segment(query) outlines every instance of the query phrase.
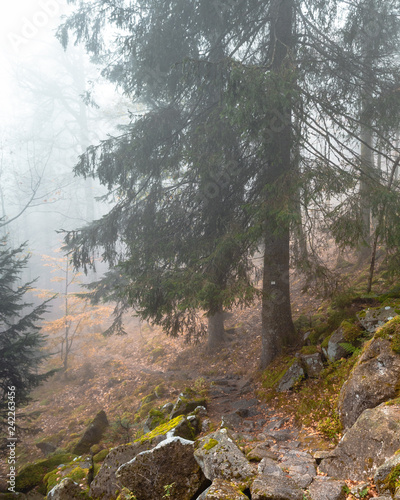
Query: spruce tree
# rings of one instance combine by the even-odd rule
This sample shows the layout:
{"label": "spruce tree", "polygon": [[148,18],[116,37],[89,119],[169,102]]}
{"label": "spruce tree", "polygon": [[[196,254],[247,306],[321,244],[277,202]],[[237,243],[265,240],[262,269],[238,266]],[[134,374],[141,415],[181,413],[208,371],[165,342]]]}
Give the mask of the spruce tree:
{"label": "spruce tree", "polygon": [[0,244],[0,413],[2,425],[6,425],[8,405],[8,391],[16,394],[14,400],[16,409],[19,409],[30,400],[29,393],[36,387],[50,376],[52,372],[40,373],[40,367],[46,356],[41,349],[45,343],[45,338],[40,332],[39,323],[48,307],[47,301],[36,307],[24,300],[25,294],[31,289],[32,283],[19,284],[20,276],[27,263],[29,257],[24,254],[25,244],[13,250],[8,247],[6,239],[1,239]]}
{"label": "spruce tree", "polygon": [[[200,307],[211,317],[218,317],[222,309],[251,299],[254,293],[249,274],[249,258],[260,243],[264,249],[262,368],[275,358],[286,345],[294,345],[297,341],[291,314],[289,281],[290,231],[311,208],[325,214],[331,230],[345,244],[362,238],[359,196],[356,214],[348,215],[347,206],[356,206],[352,193],[359,193],[360,169],[360,108],[353,102],[366,66],[356,46],[342,44],[342,18],[351,12],[349,5],[338,0],[272,0],[268,2],[253,0],[160,1],[127,3],[114,0],[101,0],[95,4],[80,4],[58,32],[65,45],[72,33],[104,66],[103,73],[133,99],[146,104],[146,114],[137,118],[116,137],[88,149],[75,169],[79,175],[98,177],[118,202],[104,218],[67,236],[67,242],[76,266],[92,266],[96,250],[111,267],[109,276],[98,284],[93,296],[119,300],[118,311],[133,305],[143,317],[159,323],[172,333],[188,327],[186,321]],[[381,100],[395,80],[387,73],[376,93]],[[113,45],[104,35],[108,25],[121,30]],[[320,260],[304,267],[322,274]],[[327,202],[331,196],[340,200],[331,210]],[[350,201],[348,205],[340,201],[341,195]],[[304,252],[310,260],[313,252]]]}

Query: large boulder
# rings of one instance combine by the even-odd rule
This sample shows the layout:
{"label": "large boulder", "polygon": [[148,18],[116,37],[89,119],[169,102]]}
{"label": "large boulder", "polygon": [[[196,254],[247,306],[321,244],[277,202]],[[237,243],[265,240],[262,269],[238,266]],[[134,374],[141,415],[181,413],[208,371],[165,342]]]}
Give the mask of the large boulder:
{"label": "large boulder", "polygon": [[343,428],[348,428],[352,426],[365,409],[372,408],[396,396],[398,387],[400,382],[400,356],[393,351],[389,340],[381,338],[375,338],[368,343],[363,353],[354,368],[350,376],[343,386],[340,393],[338,404],[338,411]]}
{"label": "large boulder", "polygon": [[250,488],[251,496],[252,500],[303,500],[303,491],[297,487],[295,483],[289,478],[283,475],[284,476],[263,476],[255,479]]}
{"label": "large boulder", "polygon": [[119,487],[116,476],[116,472],[121,465],[128,462],[138,455],[141,452],[147,450],[156,445],[150,441],[144,441],[143,443],[139,442],[119,446],[110,450],[101,467],[98,473],[90,485],[90,496],[94,498],[100,498],[103,500],[115,500],[118,494]]}
{"label": "large boulder", "polygon": [[319,467],[321,471],[334,478],[343,479],[350,479],[360,481],[366,480],[374,474],[376,469],[381,465],[400,448],[400,405],[396,404],[390,405],[383,404],[373,409],[368,409],[363,412],[356,422],[344,435],[336,448],[332,451],[331,456],[323,460]]}
{"label": "large boulder", "polygon": [[239,489],[238,485],[233,482],[228,481],[218,478],[216,478],[212,483],[212,485],[198,497],[198,500],[248,500],[248,497]]}
{"label": "large boulder", "polygon": [[194,442],[178,437],[173,437],[161,442],[151,450],[142,452],[129,462],[123,465],[117,470],[116,477],[120,484],[134,492],[136,496],[142,500],[152,500],[165,497],[168,486],[168,497],[172,500],[190,500],[204,484],[205,478],[193,455],[194,451]]}
{"label": "large boulder", "polygon": [[77,445],[73,448],[73,453],[77,455],[82,455],[89,452],[91,447],[95,444],[99,443],[102,438],[103,434],[105,430],[109,425],[107,417],[104,411],[102,409],[95,417],[86,430]]}
{"label": "large boulder", "polygon": [[49,500],[82,500],[83,496],[83,490],[79,486],[79,485],[69,478],[65,478],[56,486],[48,493],[47,498]]}
{"label": "large boulder", "polygon": [[152,449],[161,442],[171,437],[181,437],[186,439],[194,434],[194,428],[185,416],[180,416],[164,424],[160,425],[152,431],[146,434],[131,444],[122,445],[112,449],[107,456],[94,480],[91,484],[90,491],[90,495],[94,498],[102,498],[102,500],[114,500],[118,494],[118,489],[116,476],[116,472],[119,467],[135,458],[141,452]]}
{"label": "large boulder", "polygon": [[198,440],[196,450],[194,454],[196,460],[200,466],[206,478],[212,481],[218,477],[227,480],[246,480],[253,475],[253,470],[248,460],[233,440],[226,429],[221,429]]}

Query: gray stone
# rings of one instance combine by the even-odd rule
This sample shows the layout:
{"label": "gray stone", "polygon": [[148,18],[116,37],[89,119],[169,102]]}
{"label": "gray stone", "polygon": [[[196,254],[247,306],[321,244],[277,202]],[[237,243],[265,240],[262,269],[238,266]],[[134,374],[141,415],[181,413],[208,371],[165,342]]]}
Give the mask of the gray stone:
{"label": "gray stone", "polygon": [[65,478],[48,493],[47,498],[49,500],[81,500],[83,491],[73,480],[69,478]]}
{"label": "gray stone", "polygon": [[291,479],[283,475],[279,477],[275,476],[265,476],[255,479],[250,488],[252,500],[303,500],[303,491],[299,489]]}
{"label": "gray stone", "polygon": [[379,467],[377,469],[374,475],[374,482],[377,488],[378,492],[385,492],[386,490],[385,485],[385,481],[389,475],[396,466],[400,465],[400,454],[396,454],[387,460]]}
{"label": "gray stone", "polygon": [[363,481],[374,475],[376,469],[395,453],[400,447],[400,405],[390,405],[383,404],[373,409],[368,409],[363,412],[356,422],[344,435],[330,457],[323,460],[319,467],[321,471],[334,478],[343,479],[349,478],[359,481]]}
{"label": "gray stone", "polygon": [[264,442],[258,444],[247,453],[247,456],[248,460],[261,462],[260,461],[264,458],[269,458],[267,459],[277,460],[278,457],[277,454],[272,451],[271,451],[269,442]]}
{"label": "gray stone", "polygon": [[312,500],[344,500],[346,496],[344,489],[345,485],[346,485],[344,481],[339,481],[331,479],[315,479],[311,484],[308,489],[309,494]]}
{"label": "gray stone", "polygon": [[318,352],[306,355],[302,355],[300,359],[305,367],[306,373],[309,378],[318,378],[321,372],[323,371],[324,367],[321,354]]}
{"label": "gray stone", "polygon": [[202,421],[201,428],[201,432],[205,433],[210,431],[211,427],[211,420],[207,418]]}
{"label": "gray stone", "polygon": [[232,430],[236,428],[241,424],[242,420],[240,416],[235,412],[234,412],[222,416],[221,421],[221,427],[225,427]]}
{"label": "gray stone", "polygon": [[279,467],[278,463],[274,460],[270,458],[263,458],[259,464],[258,467],[258,474],[261,476],[282,476],[285,474],[284,473],[281,467]]}
{"label": "gray stone", "polygon": [[168,498],[172,500],[190,500],[202,485],[205,480],[203,473],[193,456],[194,442],[177,437],[173,437],[162,442],[151,450],[142,452],[129,462],[122,465],[116,472],[117,480],[125,487],[134,492],[136,496],[142,500],[153,500],[157,498],[164,498],[166,485],[171,485]]}
{"label": "gray stone", "polygon": [[207,478],[212,481],[218,477],[228,480],[242,480],[247,479],[253,475],[252,469],[250,464],[242,452],[233,440],[226,429],[221,429],[198,440],[197,444],[197,448],[194,454],[196,460]]}
{"label": "gray stone", "polygon": [[300,488],[307,488],[311,483],[314,477],[317,473],[315,460],[309,453],[296,450],[290,450],[284,454],[281,460],[280,465]]}
{"label": "gray stone", "polygon": [[299,360],[296,360],[289,368],[280,380],[276,388],[277,392],[283,392],[292,389],[295,384],[305,376],[305,373],[301,363]]}
{"label": "gray stone", "polygon": [[198,497],[198,500],[248,500],[248,497],[241,492],[237,484],[218,478],[216,478],[212,483],[210,487]]}
{"label": "gray stone", "polygon": [[82,455],[89,452],[91,447],[95,444],[99,443],[102,438],[103,434],[105,430],[109,425],[107,417],[104,411],[102,409],[96,416],[90,424],[84,433],[82,437],[78,443],[73,449],[73,453],[77,455]]}
{"label": "gray stone", "polygon": [[188,397],[183,393],[181,393],[178,398],[172,410],[170,415],[170,419],[173,419],[181,415],[187,415],[194,411],[198,406],[202,406],[206,407],[206,400],[203,398],[193,398]]}
{"label": "gray stone", "polygon": [[[115,492],[119,489],[116,474],[117,469],[123,464],[128,462],[138,455],[139,453],[156,446],[156,442],[144,441],[146,442],[122,445],[112,449],[106,457],[98,473],[90,485],[90,496],[94,498],[102,498],[102,500],[114,500],[116,496]],[[157,441],[161,439],[165,439],[165,436],[160,436]]]}
{"label": "gray stone", "polygon": [[368,309],[366,311],[362,311],[357,315],[358,319],[361,324],[368,332],[373,333],[380,327],[384,325],[389,320],[398,315],[394,309],[388,305],[384,307]]}
{"label": "gray stone", "polygon": [[353,370],[350,376],[341,389],[338,404],[338,411],[343,428],[348,428],[352,426],[365,409],[372,408],[396,396],[397,392],[397,388],[400,382],[400,356],[392,351],[390,341],[380,338],[376,338],[367,344],[363,352]]}
{"label": "gray stone", "polygon": [[329,339],[327,347],[322,347],[323,352],[328,361],[333,362],[337,361],[340,359],[348,356],[348,352],[339,344],[341,344],[346,342],[344,331],[340,326],[331,336]]}

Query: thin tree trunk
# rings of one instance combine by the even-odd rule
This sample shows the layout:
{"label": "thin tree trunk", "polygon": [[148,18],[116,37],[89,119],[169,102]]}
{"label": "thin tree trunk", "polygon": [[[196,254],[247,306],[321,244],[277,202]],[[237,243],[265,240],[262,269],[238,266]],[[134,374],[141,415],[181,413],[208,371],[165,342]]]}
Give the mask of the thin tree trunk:
{"label": "thin tree trunk", "polygon": [[[296,341],[296,332],[292,320],[290,298],[289,273],[289,225],[278,218],[276,207],[266,212],[264,240],[265,246],[262,309],[262,350],[260,364],[262,369],[269,365],[286,345],[293,345]],[[271,155],[267,164],[268,184],[273,185],[279,179],[289,180],[288,174],[292,168],[291,155],[293,144],[291,125],[291,107],[290,98],[288,97],[278,104],[276,112],[282,118],[279,127],[274,127],[271,149]],[[293,44],[292,26],[293,22],[293,0],[274,0],[272,6],[271,43],[272,67],[274,72],[284,78],[284,74],[290,67],[289,60],[290,56],[289,52]],[[288,194],[280,192],[276,194],[278,206],[281,197]]]}
{"label": "thin tree trunk", "polygon": [[360,140],[361,138],[361,149],[360,158],[361,166],[360,189],[361,208],[362,220],[362,232],[363,242],[360,250],[361,258],[364,258],[368,256],[370,252],[371,236],[371,212],[370,195],[371,191],[370,186],[370,179],[373,174],[373,167],[374,169],[372,146],[373,136],[372,131],[368,123],[363,123],[361,127]]}

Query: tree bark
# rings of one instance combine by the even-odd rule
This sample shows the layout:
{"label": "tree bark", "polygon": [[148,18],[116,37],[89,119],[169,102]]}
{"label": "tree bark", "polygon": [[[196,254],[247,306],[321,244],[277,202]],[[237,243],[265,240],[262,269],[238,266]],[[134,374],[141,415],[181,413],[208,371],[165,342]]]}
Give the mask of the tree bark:
{"label": "tree bark", "polygon": [[207,346],[208,350],[213,351],[225,342],[224,317],[224,313],[222,309],[212,315],[208,317],[208,337]]}
{"label": "tree bark", "polygon": [[[283,193],[274,189],[274,194],[269,190],[269,197],[265,202],[271,203],[270,197],[275,196],[272,209],[267,210],[264,228],[264,265],[262,311],[262,349],[260,367],[264,370],[282,350],[284,346],[295,344],[296,338],[296,332],[293,324],[291,312],[289,277],[289,245],[290,239],[289,224],[279,219],[279,207],[283,208],[281,198],[287,196],[287,192]],[[288,174],[292,168],[291,155],[293,148],[291,124],[291,108],[290,97],[284,95],[281,102],[277,104],[276,114],[281,117],[279,126],[271,127],[273,134],[271,144],[271,152],[267,167],[267,181],[270,186],[276,185],[278,179],[289,181]],[[274,0],[272,5],[271,40],[272,70],[284,79],[284,74],[290,67],[290,50],[293,45],[292,25],[293,21],[293,0]]]}

